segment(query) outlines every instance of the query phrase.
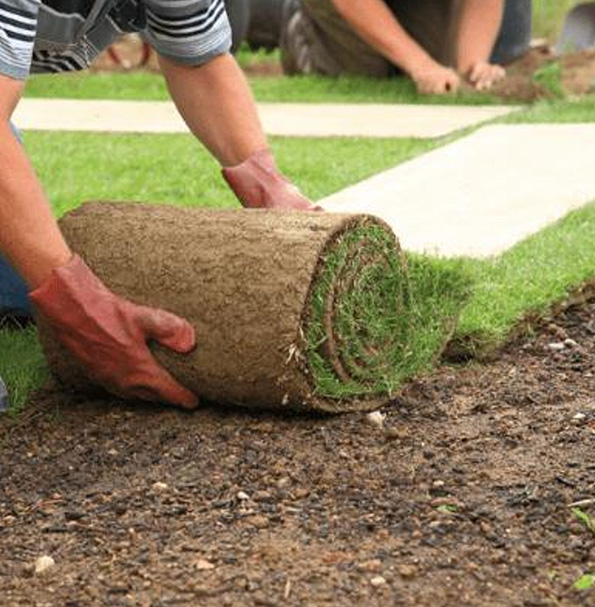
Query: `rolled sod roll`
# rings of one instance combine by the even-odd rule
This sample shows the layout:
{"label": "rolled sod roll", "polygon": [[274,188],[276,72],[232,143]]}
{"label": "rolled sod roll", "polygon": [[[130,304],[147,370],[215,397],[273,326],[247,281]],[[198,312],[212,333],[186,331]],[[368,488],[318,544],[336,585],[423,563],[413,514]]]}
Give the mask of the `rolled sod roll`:
{"label": "rolled sod roll", "polygon": [[[90,202],[63,217],[59,223],[66,239],[111,290],[137,303],[162,308],[188,319],[196,328],[197,348],[189,355],[178,355],[156,344],[151,345],[157,359],[179,381],[207,401],[251,407],[338,412],[374,409],[386,402],[406,374],[411,330],[411,297],[406,263],[392,230],[378,218],[364,215],[199,209],[124,203]],[[41,322],[40,337],[51,369],[63,385],[85,390],[90,384],[72,358]]]}

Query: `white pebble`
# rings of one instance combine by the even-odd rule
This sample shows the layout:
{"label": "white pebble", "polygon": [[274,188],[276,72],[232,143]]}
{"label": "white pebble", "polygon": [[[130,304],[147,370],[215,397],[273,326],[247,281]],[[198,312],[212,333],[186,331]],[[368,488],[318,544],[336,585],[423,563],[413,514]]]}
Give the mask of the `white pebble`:
{"label": "white pebble", "polygon": [[570,338],[569,338],[564,341],[564,345],[569,348],[578,348],[579,346],[578,342]]}
{"label": "white pebble", "polygon": [[45,555],[40,557],[36,560],[35,567],[35,574],[42,574],[51,568],[55,566],[55,560],[50,556]]}
{"label": "white pebble", "polygon": [[152,486],[153,490],[158,491],[164,491],[168,489],[168,485],[166,483],[160,482],[155,482]]}
{"label": "white pebble", "polygon": [[375,587],[379,587],[384,585],[387,583],[385,578],[382,576],[375,576],[370,580],[370,584]]}
{"label": "white pebble", "polygon": [[587,416],[583,413],[580,413],[580,412],[574,415],[572,419],[576,421],[581,421],[585,420]]}
{"label": "white pebble", "polygon": [[367,422],[371,425],[377,428],[382,429],[384,425],[384,422],[386,418],[386,415],[378,411],[370,412],[366,417]]}
{"label": "white pebble", "polygon": [[566,347],[564,343],[558,342],[548,343],[548,347],[551,351],[558,352],[563,351]]}
{"label": "white pebble", "polygon": [[237,494],[237,499],[241,500],[242,501],[246,501],[250,499],[249,496],[249,495],[242,491],[239,491]]}
{"label": "white pebble", "polygon": [[207,571],[211,570],[215,568],[215,565],[209,561],[205,559],[198,559],[195,563],[195,568],[200,571]]}

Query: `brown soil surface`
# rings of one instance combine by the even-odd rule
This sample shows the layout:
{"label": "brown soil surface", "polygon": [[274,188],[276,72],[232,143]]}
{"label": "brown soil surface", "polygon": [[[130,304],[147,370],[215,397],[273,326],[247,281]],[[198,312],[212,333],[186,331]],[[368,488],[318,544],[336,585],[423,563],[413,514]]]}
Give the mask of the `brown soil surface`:
{"label": "brown soil surface", "polygon": [[530,101],[554,96],[554,92],[534,78],[535,73],[541,69],[551,64],[559,64],[560,71],[559,84],[563,93],[567,95],[583,95],[593,92],[595,84],[595,50],[591,50],[565,55],[557,59],[549,47],[544,46],[534,49],[512,65],[508,66],[506,79],[494,87],[493,92],[496,96],[511,100]]}
{"label": "brown soil surface", "polygon": [[[413,383],[386,409],[385,431],[371,425],[362,413],[335,417],[280,417],[273,414],[209,408],[193,413],[108,402],[85,402],[47,390],[20,420],[0,422],[0,597],[2,606],[142,606],[199,605],[204,607],[409,605],[423,606],[548,606],[595,605],[595,589],[579,591],[572,586],[583,573],[595,570],[595,536],[572,515],[569,504],[586,499],[583,510],[595,517],[595,304],[585,304],[547,322],[531,339],[513,342],[494,363],[457,368],[445,366],[427,378]],[[37,557],[49,554],[57,564],[42,575],[33,572]]]}

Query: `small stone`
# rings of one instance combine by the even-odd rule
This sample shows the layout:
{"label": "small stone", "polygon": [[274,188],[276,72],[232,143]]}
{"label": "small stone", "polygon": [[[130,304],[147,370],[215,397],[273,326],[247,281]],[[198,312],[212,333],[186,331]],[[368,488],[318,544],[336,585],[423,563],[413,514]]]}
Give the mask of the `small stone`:
{"label": "small stone", "polygon": [[311,492],[310,488],[304,487],[299,487],[293,491],[293,495],[294,499],[298,500],[301,499],[308,497]]}
{"label": "small stone", "polygon": [[408,579],[415,577],[418,573],[417,568],[413,565],[403,564],[398,567],[398,571],[399,575],[403,578]]}
{"label": "small stone", "polygon": [[50,556],[45,555],[38,558],[35,563],[35,574],[43,574],[51,568],[55,566],[55,560]]}
{"label": "small stone", "polygon": [[242,491],[239,491],[237,494],[237,499],[241,501],[247,501],[250,499],[249,495]]}
{"label": "small stone", "polygon": [[387,440],[396,440],[404,437],[402,432],[399,428],[393,427],[392,426],[384,429],[384,434]]}
{"label": "small stone", "polygon": [[209,561],[205,559],[198,559],[194,564],[194,568],[199,571],[207,571],[215,569],[215,565]]}
{"label": "small stone", "polygon": [[386,579],[382,576],[375,576],[370,580],[370,584],[374,587],[380,587],[386,584],[387,583]]}
{"label": "small stone", "polygon": [[156,491],[164,491],[168,489],[168,485],[166,483],[160,482],[156,482],[152,485],[152,489]]}
{"label": "small stone", "polygon": [[553,342],[548,344],[548,348],[552,351],[555,352],[559,352],[565,350],[566,347],[564,343],[560,342]]}
{"label": "small stone", "polygon": [[566,338],[563,343],[566,347],[571,349],[578,348],[579,346],[578,342],[570,338]]}
{"label": "small stone", "polygon": [[580,424],[585,421],[587,417],[586,414],[580,412],[575,414],[572,418],[572,422],[575,424]]}
{"label": "small stone", "polygon": [[383,570],[383,564],[381,560],[377,559],[373,559],[371,560],[365,561],[359,564],[357,568],[361,571],[371,573],[377,573]]}
{"label": "small stone", "polygon": [[436,488],[440,488],[445,486],[445,482],[441,480],[435,480],[434,482],[433,480],[432,486]]}
{"label": "small stone", "polygon": [[379,411],[375,411],[367,414],[366,419],[367,423],[381,430],[384,426],[384,422],[386,417],[387,416]]}

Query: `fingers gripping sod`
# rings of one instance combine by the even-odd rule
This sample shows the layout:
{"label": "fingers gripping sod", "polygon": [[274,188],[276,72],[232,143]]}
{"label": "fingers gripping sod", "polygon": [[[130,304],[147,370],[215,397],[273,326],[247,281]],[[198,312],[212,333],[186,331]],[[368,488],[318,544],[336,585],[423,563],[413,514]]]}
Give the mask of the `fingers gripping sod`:
{"label": "fingers gripping sod", "polygon": [[194,347],[194,329],[187,322],[164,311],[139,306],[112,293],[91,271],[80,257],[74,256],[70,263],[54,271],[49,279],[29,295],[52,333],[74,356],[90,378],[116,395],[154,401],[164,401],[187,408],[194,408],[198,402],[194,394],[181,385],[155,361],[146,342],[152,339],[179,352],[187,352]]}

